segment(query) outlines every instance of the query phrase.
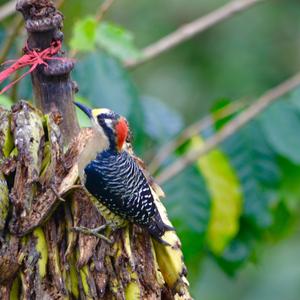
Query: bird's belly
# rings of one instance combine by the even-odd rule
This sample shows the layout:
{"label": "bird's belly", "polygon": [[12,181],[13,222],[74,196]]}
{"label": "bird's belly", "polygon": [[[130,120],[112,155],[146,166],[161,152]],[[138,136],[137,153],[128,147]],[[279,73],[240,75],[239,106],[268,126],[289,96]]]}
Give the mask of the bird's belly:
{"label": "bird's belly", "polygon": [[109,174],[104,175],[98,170],[92,166],[87,166],[91,169],[86,169],[85,184],[86,189],[96,198],[99,205],[98,209],[107,215],[109,213],[106,211],[104,211],[104,207],[113,213],[119,216],[124,216],[124,210],[126,210],[126,201],[124,201],[123,197],[126,192],[126,187],[122,184],[117,187],[119,188],[111,188],[113,177],[113,175],[111,179]]}
{"label": "bird's belly", "polygon": [[93,197],[92,196],[92,201],[95,206],[100,213],[104,218],[105,220],[113,223],[113,226],[117,227],[115,228],[120,228],[125,226],[127,225],[127,221],[125,219],[114,213],[103,204],[97,199]]}
{"label": "bird's belly", "polygon": [[87,189],[98,201],[112,212],[126,220],[139,225],[147,227],[153,220],[158,213],[148,183],[141,172],[132,160],[127,154],[117,154],[104,152],[91,162],[88,165],[84,170],[86,175],[85,186]]}

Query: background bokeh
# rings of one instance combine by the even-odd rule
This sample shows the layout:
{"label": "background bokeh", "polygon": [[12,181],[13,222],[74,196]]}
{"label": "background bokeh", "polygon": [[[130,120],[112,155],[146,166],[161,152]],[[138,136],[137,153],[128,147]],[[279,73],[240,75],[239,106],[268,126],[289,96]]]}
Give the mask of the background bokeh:
{"label": "background bokeh", "polygon": [[[202,133],[202,137],[208,137],[219,129],[235,114],[226,119],[214,123],[214,112],[235,102],[242,102],[246,107],[265,91],[297,72],[300,68],[300,4],[298,0],[266,1],[217,25],[168,52],[129,71],[122,67],[122,59],[139,56],[139,50],[171,32],[183,24],[192,21],[230,1],[221,0],[116,1],[105,16],[106,23],[121,26],[118,30],[92,23],[95,11],[103,1],[65,0],[61,10],[65,15],[65,30],[66,50],[77,51],[76,59],[78,60],[73,76],[80,85],[79,100],[95,107],[109,107],[127,116],[135,135],[135,146],[137,153],[150,163],[158,150],[190,124],[210,114],[212,121],[208,129]],[[216,153],[206,160],[186,169],[185,172],[162,185],[168,194],[165,204],[183,242],[184,251],[190,273],[191,290],[195,300],[297,300],[300,294],[300,265],[298,261],[300,251],[299,212],[300,190],[300,89],[283,98],[255,120],[220,146]],[[31,99],[30,79],[27,78],[5,98],[0,98],[1,104],[12,102],[19,98]],[[168,164],[187,152],[198,140],[189,141],[166,159],[156,174]],[[0,23],[0,41],[2,45],[9,34],[14,15]],[[218,197],[216,189],[222,190],[226,201],[218,217],[211,213]],[[227,218],[224,222],[230,222],[228,232],[213,234],[212,223],[217,225],[219,219]],[[7,58],[17,57],[24,42],[22,32],[13,45]],[[222,179],[231,186],[213,185]],[[83,126],[89,125],[81,114],[80,119]],[[125,36],[131,31],[134,41]],[[103,26],[97,31],[97,37],[94,36],[95,27]],[[226,164],[226,172],[219,165]]]}

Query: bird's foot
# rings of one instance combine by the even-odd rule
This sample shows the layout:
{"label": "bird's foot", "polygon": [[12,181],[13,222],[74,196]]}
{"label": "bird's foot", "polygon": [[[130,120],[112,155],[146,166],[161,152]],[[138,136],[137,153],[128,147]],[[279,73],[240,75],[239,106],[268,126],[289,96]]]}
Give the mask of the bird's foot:
{"label": "bird's foot", "polygon": [[104,240],[110,244],[114,243],[112,242],[114,241],[110,239],[104,235],[98,232],[101,232],[105,230],[110,224],[109,222],[106,223],[98,227],[94,228],[89,228],[81,226],[76,226],[72,228],[72,230],[88,235],[92,235]]}

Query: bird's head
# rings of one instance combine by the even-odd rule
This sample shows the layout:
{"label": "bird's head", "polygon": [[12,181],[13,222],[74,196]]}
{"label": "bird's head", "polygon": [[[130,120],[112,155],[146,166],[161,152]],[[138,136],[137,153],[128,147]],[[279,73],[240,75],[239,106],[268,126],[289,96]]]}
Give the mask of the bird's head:
{"label": "bird's head", "polygon": [[123,117],[117,113],[109,109],[101,108],[103,109],[91,109],[84,105],[75,101],[74,104],[82,110],[91,120],[93,128],[99,132],[108,143],[110,149],[120,152],[129,134],[129,129],[127,120]]}

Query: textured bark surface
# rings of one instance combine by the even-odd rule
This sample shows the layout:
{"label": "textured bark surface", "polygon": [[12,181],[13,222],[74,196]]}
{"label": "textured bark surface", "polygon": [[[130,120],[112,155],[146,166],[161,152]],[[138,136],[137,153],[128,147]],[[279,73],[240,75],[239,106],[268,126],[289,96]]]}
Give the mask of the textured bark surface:
{"label": "textured bark surface", "polygon": [[[108,229],[105,234],[114,241],[112,245],[97,237],[74,232],[73,226],[97,227],[105,222],[94,204],[95,199],[86,193],[84,189],[72,186],[78,181],[77,158],[89,139],[93,137],[92,131],[84,128],[71,144],[67,153],[63,153],[59,129],[52,115],[43,116],[38,110],[23,101],[15,105],[11,112],[0,110],[0,118],[4,115],[10,122],[1,129],[0,136],[5,137],[1,146],[1,192],[0,213],[2,221],[0,247],[0,299],[7,299],[12,295],[16,295],[17,299],[90,299],[190,299],[185,278],[186,272],[183,262],[179,241],[174,232],[168,232],[169,236],[164,237],[173,247],[167,247],[153,241],[146,231],[137,226],[130,225],[112,232]],[[9,197],[10,205],[4,205]],[[41,128],[36,125],[41,124]]]}
{"label": "textured bark surface", "polygon": [[[69,77],[69,69],[64,73],[46,74],[45,69],[40,68],[32,76],[38,109],[22,101],[13,106],[11,111],[0,109],[0,299],[190,299],[186,277],[186,269],[183,262],[179,239],[174,232],[167,232],[163,238],[172,246],[165,246],[152,240],[146,231],[136,225],[129,225],[115,231],[108,229],[103,233],[113,240],[112,244],[96,237],[75,232],[72,228],[79,226],[94,228],[106,222],[96,207],[96,201],[79,185],[77,159],[89,139],[93,138],[92,130],[84,129],[75,136],[77,126],[72,101],[74,87]],[[62,17],[49,1],[21,0],[16,7],[24,14],[29,35],[29,46],[46,48],[53,39],[61,38],[60,31]],[[159,200],[160,189],[150,179],[156,200],[165,223],[169,222],[163,206]],[[66,152],[62,151],[67,141],[71,141]],[[135,157],[136,161],[144,168],[142,161]],[[62,60],[52,62],[65,64]],[[56,65],[55,70],[63,68]],[[128,151],[132,154],[130,147]]]}
{"label": "textured bark surface", "polygon": [[[60,58],[60,60],[48,60],[48,66],[40,65],[32,74],[32,79],[34,95],[34,99],[37,107],[45,113],[54,112],[59,113],[64,117],[60,125],[61,132],[64,138],[64,143],[68,144],[73,137],[77,135],[79,131],[79,127],[75,113],[75,109],[72,103],[74,94],[77,90],[77,85],[70,79],[70,73],[74,66],[73,60],[63,59],[62,53],[55,56]],[[24,15],[26,29],[28,34],[27,44],[30,49],[35,49],[39,51],[48,48],[53,41],[63,41],[63,34],[61,31],[63,24],[63,16],[60,12],[56,10],[52,2],[48,0],[18,0],[16,8]]]}

